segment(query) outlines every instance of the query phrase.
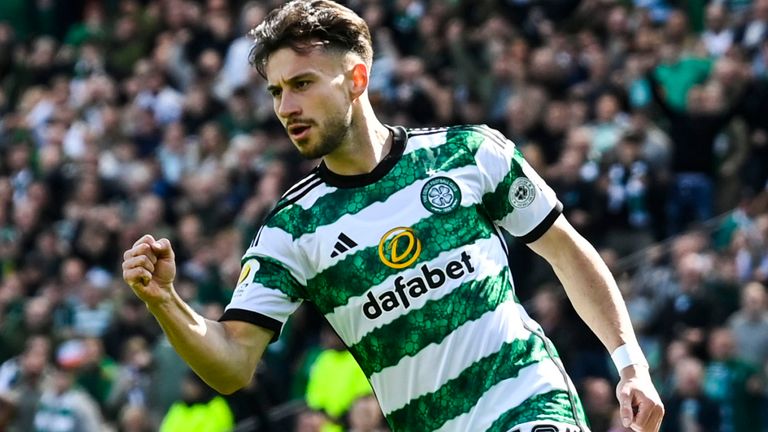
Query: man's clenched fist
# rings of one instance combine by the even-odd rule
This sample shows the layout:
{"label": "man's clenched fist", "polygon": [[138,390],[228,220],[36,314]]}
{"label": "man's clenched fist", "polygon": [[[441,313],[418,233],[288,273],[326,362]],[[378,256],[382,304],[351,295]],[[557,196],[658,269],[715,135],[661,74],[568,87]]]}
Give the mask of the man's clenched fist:
{"label": "man's clenched fist", "polygon": [[141,300],[148,304],[155,304],[170,300],[176,271],[174,252],[168,239],[155,240],[151,235],[144,235],[128,250],[124,253],[122,266],[123,272],[123,278]]}

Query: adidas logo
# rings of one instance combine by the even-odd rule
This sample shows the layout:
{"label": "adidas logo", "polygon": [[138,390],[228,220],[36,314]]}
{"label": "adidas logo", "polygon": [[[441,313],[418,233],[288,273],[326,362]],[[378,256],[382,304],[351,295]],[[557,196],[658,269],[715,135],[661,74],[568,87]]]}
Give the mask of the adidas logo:
{"label": "adidas logo", "polygon": [[339,255],[358,245],[350,238],[342,232],[338,237],[337,242],[334,246],[334,249],[331,255],[331,258],[334,258]]}

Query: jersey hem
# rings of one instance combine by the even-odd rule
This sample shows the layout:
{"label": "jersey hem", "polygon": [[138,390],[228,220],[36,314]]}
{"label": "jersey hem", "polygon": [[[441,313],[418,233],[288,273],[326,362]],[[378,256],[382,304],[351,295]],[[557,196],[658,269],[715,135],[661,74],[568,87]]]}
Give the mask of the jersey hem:
{"label": "jersey hem", "polygon": [[525,243],[531,243],[537,240],[551,227],[562,212],[563,208],[562,203],[558,201],[555,206],[545,218],[533,229],[525,235],[518,238]]}
{"label": "jersey hem", "polygon": [[256,325],[275,332],[270,342],[271,343],[277,341],[281,332],[282,324],[281,322],[275,319],[259,313],[243,309],[231,308],[232,309],[227,309],[219,319],[218,322],[229,321],[241,321]]}

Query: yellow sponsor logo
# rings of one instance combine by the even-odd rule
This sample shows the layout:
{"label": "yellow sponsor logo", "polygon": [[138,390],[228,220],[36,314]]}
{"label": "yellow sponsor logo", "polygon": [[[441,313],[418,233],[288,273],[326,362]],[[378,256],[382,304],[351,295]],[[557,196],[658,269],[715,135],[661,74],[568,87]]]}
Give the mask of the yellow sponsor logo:
{"label": "yellow sponsor logo", "polygon": [[243,267],[240,274],[237,285],[241,284],[246,278],[247,278],[250,273],[251,269],[250,263],[246,263]]}
{"label": "yellow sponsor logo", "polygon": [[378,250],[380,260],[387,266],[391,268],[398,269],[406,268],[415,262],[418,258],[421,252],[422,248],[420,240],[415,235],[413,229],[406,227],[398,227],[390,230],[383,235],[379,243]]}

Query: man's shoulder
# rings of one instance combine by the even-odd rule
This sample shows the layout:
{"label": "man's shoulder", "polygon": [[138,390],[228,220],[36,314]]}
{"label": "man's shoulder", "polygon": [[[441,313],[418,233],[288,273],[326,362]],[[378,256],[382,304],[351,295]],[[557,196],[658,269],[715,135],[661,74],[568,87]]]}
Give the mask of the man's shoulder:
{"label": "man's shoulder", "polygon": [[459,124],[455,125],[451,125],[430,127],[406,128],[409,137],[418,136],[435,135],[456,132],[473,132],[484,135],[488,135],[499,134],[499,132],[486,124]]}
{"label": "man's shoulder", "polygon": [[324,186],[324,182],[319,174],[319,168],[316,167],[285,191],[265,220],[265,224],[275,219],[279,215],[289,210],[292,206],[297,204],[310,198],[311,194]]}
{"label": "man's shoulder", "polygon": [[508,143],[508,139],[499,131],[485,124],[462,124],[439,127],[417,128],[411,128],[407,129],[410,145],[419,146],[427,146],[459,144],[471,151],[475,151],[480,144],[487,142],[492,142],[505,147]]}

